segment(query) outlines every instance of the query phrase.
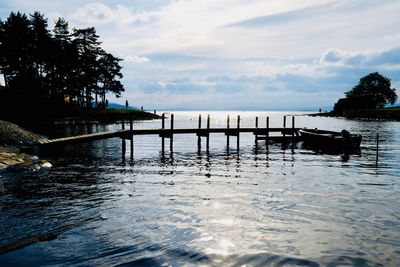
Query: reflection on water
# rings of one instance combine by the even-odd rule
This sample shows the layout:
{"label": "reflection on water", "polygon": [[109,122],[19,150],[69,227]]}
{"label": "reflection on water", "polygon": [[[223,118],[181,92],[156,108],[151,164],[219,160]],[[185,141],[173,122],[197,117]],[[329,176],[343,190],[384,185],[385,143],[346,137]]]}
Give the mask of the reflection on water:
{"label": "reflection on water", "polygon": [[[234,141],[230,153],[226,153],[226,140],[224,135],[211,135],[209,154],[197,152],[197,137],[189,135],[175,136],[173,157],[160,155],[160,139],[156,136],[135,137],[135,149],[134,160],[121,161],[121,140],[115,139],[65,147],[44,154],[54,165],[53,169],[34,171],[26,170],[1,173],[0,184],[0,265],[10,266],[23,265],[170,265],[174,266],[189,265],[239,266],[246,265],[285,265],[316,266],[321,265],[396,266],[400,259],[400,214],[399,173],[400,125],[395,122],[368,122],[326,118],[314,118],[299,116],[296,120],[297,126],[315,127],[336,130],[346,129],[363,134],[362,155],[351,155],[348,161],[343,161],[339,155],[327,155],[304,149],[301,145],[283,147],[279,144],[272,144],[267,148],[262,141],[255,150],[253,135],[241,135],[241,148],[238,156]],[[119,128],[119,125],[104,126],[89,125],[85,126],[50,129],[54,136]],[[197,127],[197,113],[180,113],[175,114],[175,128]],[[226,122],[225,112],[212,113],[211,127],[222,127]],[[375,136],[378,132],[382,138],[379,168],[375,167]],[[254,125],[255,113],[241,113],[243,127]],[[282,126],[281,113],[269,113],[271,127]],[[148,128],[159,127],[160,121],[134,123],[134,128]]]}

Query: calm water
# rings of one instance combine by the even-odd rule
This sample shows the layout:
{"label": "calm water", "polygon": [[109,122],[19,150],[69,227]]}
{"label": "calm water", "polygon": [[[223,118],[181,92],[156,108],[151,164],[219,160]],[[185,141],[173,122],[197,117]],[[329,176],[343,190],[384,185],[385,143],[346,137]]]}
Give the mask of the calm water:
{"label": "calm water", "polygon": [[[226,153],[226,140],[223,134],[210,135],[210,154],[197,154],[197,138],[193,135],[175,136],[173,157],[168,154],[163,158],[160,154],[160,138],[153,136],[135,137],[135,154],[133,162],[129,160],[129,145],[124,162],[121,156],[121,140],[114,139],[64,147],[40,156],[54,164],[52,169],[13,171],[0,173],[0,266],[72,265],[87,266],[135,265],[172,266],[199,265],[210,266],[316,266],[320,265],[339,266],[399,266],[400,257],[400,122],[378,122],[352,121],[341,119],[297,116],[295,126],[337,130],[346,129],[363,135],[362,155],[353,155],[347,162],[338,155],[326,155],[302,148],[300,143],[294,148],[272,143],[266,151],[263,141],[256,152],[254,145],[254,136],[242,133],[240,153],[236,155],[235,138],[231,136],[231,153]],[[211,127],[225,127],[227,113],[234,117],[239,113],[242,118],[241,126],[253,127],[255,115],[260,116],[260,127],[265,125],[265,116],[269,114],[271,127],[281,127],[284,113],[272,112],[211,112]],[[100,126],[88,125],[42,130],[53,136],[69,135],[87,132],[120,129],[119,125]],[[175,128],[197,128],[197,112],[175,112]],[[382,136],[379,168],[375,167],[375,134]],[[135,128],[159,128],[161,123],[156,121],[134,123]],[[232,119],[231,126],[237,125]]]}

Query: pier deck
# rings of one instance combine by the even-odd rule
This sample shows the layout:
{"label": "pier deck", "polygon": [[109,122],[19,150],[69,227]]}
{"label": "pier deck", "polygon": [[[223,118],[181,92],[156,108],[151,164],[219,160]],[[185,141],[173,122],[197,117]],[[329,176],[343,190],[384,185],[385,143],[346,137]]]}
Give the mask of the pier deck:
{"label": "pier deck", "polygon": [[[223,133],[226,135],[235,136],[239,133],[252,133],[255,135],[260,135],[257,139],[262,140],[261,135],[265,135],[272,132],[276,133],[287,134],[289,139],[293,133],[297,137],[299,128],[238,128],[208,128],[174,129],[160,129],[134,129],[132,130],[128,129],[115,131],[94,133],[88,134],[44,140],[39,143],[41,145],[46,145],[67,144],[92,141],[113,138],[119,138],[130,139],[131,136],[144,135],[156,135],[168,138],[172,135],[181,134],[195,134],[198,136],[205,136],[212,133]],[[274,135],[269,137],[273,139]]]}
{"label": "pier deck", "polygon": [[[240,142],[240,133],[252,133],[255,137],[255,145],[257,146],[259,140],[266,140],[266,145],[271,140],[281,142],[292,141],[296,141],[300,140],[299,129],[295,127],[295,117],[292,115],[292,127],[286,127],[286,116],[283,117],[283,127],[279,128],[269,128],[269,117],[266,117],[266,122],[265,127],[259,127],[258,118],[256,116],[255,128],[240,128],[240,116],[237,117],[236,127],[230,127],[230,116],[227,117],[227,126],[222,128],[210,128],[210,117],[208,114],[205,128],[201,128],[201,115],[199,115],[198,128],[174,128],[174,113],[170,117],[170,128],[165,128],[165,114],[162,114],[162,121],[161,128],[155,129],[133,129],[133,124],[132,117],[129,121],[129,129],[125,129],[125,120],[122,121],[122,129],[117,131],[102,132],[66,137],[44,140],[39,143],[40,146],[45,147],[53,145],[63,145],[82,142],[88,142],[112,138],[122,138],[122,155],[125,156],[126,148],[126,140],[130,140],[130,152],[131,158],[133,158],[134,136],[145,135],[158,135],[161,139],[161,150],[163,154],[165,150],[165,138],[168,138],[170,143],[170,152],[173,153],[173,141],[174,135],[181,134],[194,134],[198,137],[197,145],[199,152],[201,149],[201,137],[206,137],[206,150],[209,151],[209,142],[210,134],[222,133],[226,135],[226,145],[228,152],[230,145],[230,137],[233,136],[236,140],[236,144],[237,152],[239,152]],[[270,135],[270,133],[280,133],[280,135]]]}

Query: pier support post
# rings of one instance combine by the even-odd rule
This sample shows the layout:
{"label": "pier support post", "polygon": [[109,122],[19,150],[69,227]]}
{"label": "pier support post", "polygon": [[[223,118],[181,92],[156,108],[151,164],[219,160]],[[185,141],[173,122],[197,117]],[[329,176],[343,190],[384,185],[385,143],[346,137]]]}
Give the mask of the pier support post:
{"label": "pier support post", "polygon": [[230,137],[229,133],[230,123],[230,117],[228,114],[227,119],[227,134],[226,132],[227,140],[227,146],[226,144],[227,148],[227,152],[229,153]]}
{"label": "pier support post", "polygon": [[206,151],[208,154],[209,150],[209,142],[210,130],[209,132],[210,128],[210,116],[208,113],[207,120],[207,129],[206,144]]}
{"label": "pier support post", "polygon": [[[125,136],[122,136],[122,158],[125,159],[126,147],[126,143]],[[122,130],[125,130],[125,121],[123,117],[122,122]]]}
{"label": "pier support post", "polygon": [[[255,145],[257,149],[258,143],[258,134],[255,134]],[[258,116],[256,116],[255,121],[255,128],[258,129]]]}
{"label": "pier support post", "polygon": [[375,164],[377,168],[378,167],[379,151],[379,134],[377,134],[376,137],[376,160]]}
{"label": "pier support post", "polygon": [[292,143],[294,143],[295,131],[295,117],[293,114],[292,119]]}
{"label": "pier support post", "polygon": [[238,129],[237,134],[237,152],[239,155],[240,140],[240,115],[238,115],[237,118],[237,131]]}
{"label": "pier support post", "polygon": [[130,157],[132,161],[133,159],[134,148],[133,137],[133,118],[131,113],[130,118]]}
{"label": "pier support post", "polygon": [[266,130],[267,128],[266,137],[266,147],[268,151],[269,145],[269,116],[267,116],[266,119]]}
{"label": "pier support post", "polygon": [[[283,118],[283,128],[286,128],[286,115],[284,115]],[[285,142],[285,136],[286,136],[285,132],[283,132],[283,139]]]}
{"label": "pier support post", "polygon": [[170,142],[170,153],[173,153],[173,137],[174,121],[174,114],[171,114],[171,127]]}
{"label": "pier support post", "polygon": [[[201,137],[200,132],[198,133],[197,144],[198,152],[202,151],[201,150]],[[198,129],[201,129],[201,114],[199,114],[198,125]]]}
{"label": "pier support post", "polygon": [[[163,134],[162,136],[162,140],[161,138],[162,144],[162,153],[164,156],[165,148],[165,138]],[[162,129],[165,129],[165,113],[162,113]]]}

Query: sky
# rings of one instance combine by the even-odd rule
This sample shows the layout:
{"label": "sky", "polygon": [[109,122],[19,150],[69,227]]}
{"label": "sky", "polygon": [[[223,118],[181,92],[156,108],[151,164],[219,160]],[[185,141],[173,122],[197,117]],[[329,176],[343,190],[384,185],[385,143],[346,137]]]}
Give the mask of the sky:
{"label": "sky", "polygon": [[110,101],[124,103],[126,99],[132,105],[149,109],[229,110],[318,109],[329,109],[365,75],[377,71],[392,80],[392,87],[400,89],[400,1],[394,0],[199,0],[126,0],[93,1],[71,0],[65,1],[43,0],[0,0],[0,19],[5,20],[11,11],[19,11],[25,13],[42,12],[48,20],[51,29],[56,19],[61,16],[68,21],[71,28],[95,27],[102,43],[103,48],[122,59],[125,92],[120,100],[110,97]]}

